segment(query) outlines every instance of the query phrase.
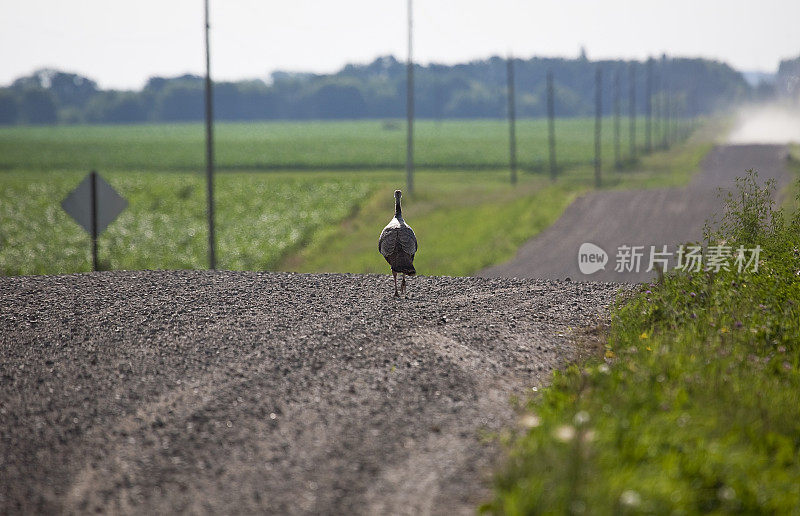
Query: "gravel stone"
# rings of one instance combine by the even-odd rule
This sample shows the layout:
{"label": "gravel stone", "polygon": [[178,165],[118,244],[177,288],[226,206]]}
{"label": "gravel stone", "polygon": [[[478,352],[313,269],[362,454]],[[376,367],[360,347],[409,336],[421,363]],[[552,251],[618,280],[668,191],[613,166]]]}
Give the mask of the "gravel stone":
{"label": "gravel stone", "polygon": [[587,344],[608,321],[608,306],[632,287],[606,283],[556,282],[542,280],[423,277],[410,278],[408,298],[394,299],[391,276],[201,271],[120,271],[84,274],[0,278],[0,513],[88,512],[157,513],[471,513],[489,494],[489,474],[501,454],[496,440],[485,438],[513,425],[517,418],[509,397],[525,395],[548,380],[552,371],[595,351]]}

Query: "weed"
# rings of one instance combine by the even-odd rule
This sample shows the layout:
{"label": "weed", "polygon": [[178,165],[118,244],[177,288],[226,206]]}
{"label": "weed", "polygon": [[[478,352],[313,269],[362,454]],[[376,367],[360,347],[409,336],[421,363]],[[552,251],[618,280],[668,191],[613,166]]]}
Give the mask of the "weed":
{"label": "weed", "polygon": [[[643,286],[639,295],[614,309],[606,357],[555,375],[551,386],[528,405],[541,424],[518,436],[511,447],[508,464],[497,478],[495,498],[483,507],[486,512],[519,514],[564,513],[620,514],[633,513],[794,513],[800,505],[800,288],[800,226],[794,221],[786,225],[773,209],[770,185],[759,186],[754,172],[737,181],[737,189],[727,200],[719,226],[708,234],[711,243],[762,247],[758,269],[667,273],[662,283]],[[587,422],[584,437],[565,443],[563,426],[573,426],[578,415]]]}

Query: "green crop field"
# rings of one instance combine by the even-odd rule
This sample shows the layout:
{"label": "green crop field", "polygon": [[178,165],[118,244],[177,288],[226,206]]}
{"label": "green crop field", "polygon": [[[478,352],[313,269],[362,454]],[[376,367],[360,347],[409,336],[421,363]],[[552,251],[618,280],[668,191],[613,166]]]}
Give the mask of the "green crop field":
{"label": "green crop field", "polygon": [[[89,237],[60,209],[60,202],[90,169],[97,169],[129,202],[129,207],[99,239],[100,266],[113,269],[200,268],[207,266],[203,124],[174,125],[21,127],[0,129],[0,275],[66,273],[90,270]],[[286,122],[217,125],[216,151],[220,170],[216,182],[218,250],[218,267],[226,269],[364,271],[383,270],[373,242],[392,210],[391,191],[404,185],[404,130],[386,121]],[[511,257],[517,246],[554,221],[572,198],[592,185],[593,120],[557,120],[559,162],[564,169],[555,185],[545,173],[529,173],[544,166],[547,146],[546,120],[522,120],[518,125],[518,147],[522,169],[518,186],[509,186],[507,162],[508,128],[503,121],[422,121],[416,133],[417,191],[407,198],[407,213],[427,245],[419,257],[424,274],[469,274],[488,264]],[[648,172],[606,172],[604,185],[622,187],[674,184],[687,179],[708,146],[702,142],[647,157],[643,163]],[[493,245],[479,247],[448,229],[470,219],[473,209],[482,216],[479,234],[499,235]],[[605,123],[604,166],[608,171],[613,154],[610,123]],[[623,140],[623,159],[628,147]]]}
{"label": "green crop field", "polygon": [[[283,254],[301,244],[308,235],[330,220],[341,220],[369,191],[369,185],[351,178],[318,177],[312,174],[287,176],[246,173],[231,173],[218,177],[216,190],[219,207],[217,220],[219,264],[220,268],[253,270],[274,268]],[[206,249],[207,244],[205,184],[202,175],[185,173],[112,172],[103,175],[129,202],[129,206],[99,239],[99,255],[103,268],[118,269],[167,268],[203,268],[207,266]],[[5,275],[76,272],[90,270],[89,239],[85,232],[62,211],[59,202],[82,180],[83,172],[6,172],[0,175],[0,271]]]}
{"label": "green crop field", "polygon": [[[196,171],[205,168],[204,128],[201,123],[171,125],[69,126],[21,127],[0,128],[0,170],[20,169],[33,170],[78,169],[121,170]],[[322,169],[335,170],[351,170],[401,168],[405,166],[405,122],[372,121],[223,123],[215,124],[216,162],[221,170]],[[415,163],[419,168],[500,169],[508,166],[508,123],[501,120],[426,121],[415,123]],[[557,161],[564,167],[594,161],[594,119],[565,119],[556,121]],[[544,170],[548,162],[547,122],[542,119],[524,119],[517,123],[518,160],[522,168]],[[613,165],[613,142],[612,119],[604,119],[602,155],[605,166]],[[628,123],[626,118],[621,125],[622,159],[629,156]],[[638,121],[638,145],[644,146],[644,119]]]}

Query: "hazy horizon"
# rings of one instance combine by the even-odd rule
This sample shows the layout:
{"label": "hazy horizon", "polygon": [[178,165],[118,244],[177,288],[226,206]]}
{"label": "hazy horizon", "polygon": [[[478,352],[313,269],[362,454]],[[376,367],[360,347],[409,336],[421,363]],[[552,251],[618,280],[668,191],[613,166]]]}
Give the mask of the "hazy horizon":
{"label": "hazy horizon", "polygon": [[[489,6],[474,0],[443,0],[433,3],[415,2],[414,10],[415,62],[453,64],[513,53],[516,57],[576,57],[584,47],[590,59],[644,59],[651,56],[701,57],[725,62],[741,72],[775,72],[780,60],[800,55],[800,43],[793,22],[800,18],[800,2],[769,0],[756,5],[746,0],[708,0],[699,5],[688,0],[643,3],[626,0],[611,0],[601,3],[588,0],[547,1],[534,4],[520,0],[501,0]],[[97,81],[101,88],[140,89],[149,77],[204,73],[202,0],[176,0],[165,4],[152,0],[108,3],[97,0],[86,0],[77,5],[45,0],[14,2],[3,0],[0,22],[0,45],[16,50],[0,57],[0,85],[44,67],[81,74]],[[349,63],[367,63],[384,54],[406,59],[406,1],[379,3],[363,0],[345,0],[334,5],[306,0],[275,6],[252,0],[218,2],[211,0],[212,71],[215,81],[266,78],[275,70],[320,73],[333,73]]]}

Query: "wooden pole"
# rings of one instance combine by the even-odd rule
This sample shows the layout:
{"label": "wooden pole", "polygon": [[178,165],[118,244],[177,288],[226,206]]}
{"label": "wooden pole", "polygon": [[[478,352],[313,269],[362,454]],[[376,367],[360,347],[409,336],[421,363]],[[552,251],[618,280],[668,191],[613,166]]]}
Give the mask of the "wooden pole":
{"label": "wooden pole", "polygon": [[91,228],[91,243],[92,265],[92,271],[99,271],[98,256],[98,248],[97,244],[98,236],[98,216],[97,187],[97,172],[92,170],[90,174],[90,195],[91,199],[90,216],[91,220],[90,224]]}
{"label": "wooden pole", "polygon": [[412,42],[412,0],[408,0],[408,51],[407,74],[407,143],[406,164],[407,190],[409,194],[413,194],[413,130],[414,108],[414,88]]}
{"label": "wooden pole", "polygon": [[617,69],[614,76],[614,125],[613,129],[614,143],[614,159],[615,169],[619,170],[622,166],[621,159],[621,115],[620,111],[621,97],[621,79],[620,75],[621,71]]}
{"label": "wooden pole", "polygon": [[652,74],[652,58],[648,58],[646,66],[645,102],[645,115],[646,119],[645,126],[646,136],[645,143],[645,149],[647,153],[652,152],[652,82],[653,79]]}
{"label": "wooden pole", "polygon": [[670,107],[670,90],[669,75],[667,71],[667,65],[666,58],[662,57],[661,73],[662,95],[662,146],[664,149],[668,149],[670,145],[669,135],[671,110]]}
{"label": "wooden pole", "polygon": [[630,127],[629,131],[630,155],[631,161],[635,161],[637,152],[636,139],[636,88],[635,84],[636,78],[636,62],[631,62],[629,66],[629,105]]}
{"label": "wooden pole", "polygon": [[547,101],[548,123],[549,162],[551,179],[555,179],[557,174],[556,151],[555,128],[554,97],[554,91],[553,76],[551,71],[547,71]]}
{"label": "wooden pole", "polygon": [[205,89],[205,118],[206,140],[206,169],[208,236],[208,247],[209,269],[216,269],[215,234],[214,207],[214,189],[213,185],[214,173],[213,132],[213,103],[212,99],[213,89],[210,73],[210,52],[209,29],[209,1],[205,0],[205,56],[206,66]]}
{"label": "wooden pole", "polygon": [[660,69],[654,74],[654,83],[653,87],[654,95],[654,132],[653,136],[654,140],[653,144],[654,149],[659,147],[660,133],[662,126],[661,121],[663,116],[661,112],[662,102],[661,90],[662,86],[661,82]]}
{"label": "wooden pole", "polygon": [[595,105],[596,109],[595,124],[595,184],[596,188],[601,188],[601,132],[602,102],[601,98],[602,90],[602,70],[599,66],[596,71],[595,82]]}
{"label": "wooden pole", "polygon": [[511,184],[516,184],[517,180],[517,167],[516,146],[515,123],[515,96],[514,73],[514,67],[513,58],[511,55],[507,61],[508,116],[509,122],[509,135],[510,169],[511,174],[510,178]]}

